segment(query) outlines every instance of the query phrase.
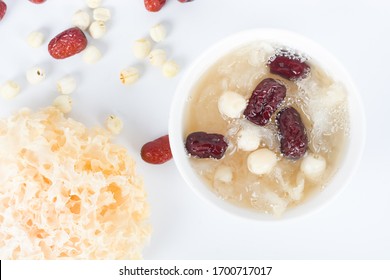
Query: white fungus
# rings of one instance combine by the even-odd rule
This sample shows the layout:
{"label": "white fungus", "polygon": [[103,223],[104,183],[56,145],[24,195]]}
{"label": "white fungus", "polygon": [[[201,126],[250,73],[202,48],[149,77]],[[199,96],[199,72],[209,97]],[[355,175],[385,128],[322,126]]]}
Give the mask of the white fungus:
{"label": "white fungus", "polygon": [[233,172],[231,167],[224,165],[219,165],[215,172],[214,179],[226,183],[230,183],[232,180],[233,176]]}
{"label": "white fungus", "polygon": [[128,154],[125,148],[112,143],[110,133],[101,128],[89,129],[81,123],[66,117],[56,108],[49,107],[36,112],[25,109],[10,117],[0,121],[0,134],[0,151],[2,163],[0,167],[0,259],[23,259],[92,260],[141,259],[143,247],[150,237],[149,208],[142,179],[136,172],[135,162]]}

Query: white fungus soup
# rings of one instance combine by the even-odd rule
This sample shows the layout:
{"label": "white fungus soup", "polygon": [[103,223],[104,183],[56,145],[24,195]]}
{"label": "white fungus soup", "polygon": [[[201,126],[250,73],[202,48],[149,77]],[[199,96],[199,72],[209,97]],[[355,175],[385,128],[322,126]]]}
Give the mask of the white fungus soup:
{"label": "white fungus soup", "polygon": [[205,72],[193,89],[187,103],[184,133],[185,144],[192,166],[216,195],[238,206],[279,216],[288,209],[302,203],[314,193],[324,188],[337,170],[342,157],[349,130],[347,93],[341,81],[339,81],[308,56],[290,48],[266,42],[256,42],[241,47],[222,57]]}

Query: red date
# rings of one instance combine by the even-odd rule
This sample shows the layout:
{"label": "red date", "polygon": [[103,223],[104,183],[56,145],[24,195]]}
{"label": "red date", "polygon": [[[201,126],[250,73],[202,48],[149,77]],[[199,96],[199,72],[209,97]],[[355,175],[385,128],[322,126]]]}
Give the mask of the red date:
{"label": "red date", "polygon": [[64,59],[79,53],[85,49],[88,43],[87,39],[84,33],[80,28],[76,27],[72,27],[62,32],[56,36],[49,42],[48,47],[49,54],[56,59]]}
{"label": "red date", "polygon": [[278,113],[276,120],[277,125],[279,130],[280,141],[281,147],[281,153],[287,158],[291,159],[296,160],[300,158],[306,153],[308,145],[308,140],[304,125],[299,114],[297,110],[292,107],[287,107]]}
{"label": "red date", "polygon": [[166,1],[167,0],[144,0],[144,4],[146,9],[151,12],[156,12],[160,11],[163,6],[165,5]]}
{"label": "red date", "polygon": [[224,139],[224,136],[220,134],[210,134],[203,132],[195,132],[188,135],[186,141],[185,146],[188,153],[192,156],[200,158],[208,158],[221,159],[225,153],[226,149],[227,149],[228,145]]}
{"label": "red date", "polygon": [[246,108],[244,111],[244,115],[248,120],[257,125],[263,126],[267,124],[272,116],[286,96],[286,87],[282,84],[271,78],[267,78],[262,81],[255,89],[252,94],[249,100]]}
{"label": "red date", "polygon": [[298,59],[285,56],[277,56],[276,58],[272,60],[269,64],[270,70],[271,73],[276,74],[280,76],[289,80],[297,80],[306,77],[310,70],[310,69],[309,65],[304,62],[302,62]]}
{"label": "red date", "polygon": [[168,161],[172,158],[172,155],[170,147],[169,137],[170,136],[166,135],[145,144],[143,146],[141,150],[141,156],[144,161],[149,163],[152,164],[162,164]]}

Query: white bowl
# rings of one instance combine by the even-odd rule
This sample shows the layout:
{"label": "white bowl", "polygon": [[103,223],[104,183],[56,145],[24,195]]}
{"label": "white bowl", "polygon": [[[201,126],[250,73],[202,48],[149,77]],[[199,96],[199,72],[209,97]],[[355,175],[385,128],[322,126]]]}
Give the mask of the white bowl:
{"label": "white bowl", "polygon": [[[272,29],[255,29],[236,34],[224,39],[207,50],[195,61],[181,80],[176,90],[170,113],[169,131],[170,143],[174,160],[177,167],[183,178],[196,194],[212,204],[232,214],[261,221],[272,221],[283,220],[303,216],[321,208],[332,200],[346,187],[357,168],[363,152],[366,131],[364,111],[358,91],[346,70],[331,54],[318,44],[300,35],[288,31]],[[346,151],[337,172],[324,189],[312,196],[305,202],[293,208],[289,209],[279,219],[271,215],[236,206],[217,197],[194,170],[191,165],[184,144],[186,135],[184,135],[185,118],[184,117],[188,99],[193,88],[204,73],[220,58],[241,46],[243,46],[256,41],[266,41],[290,47],[306,54],[318,63],[327,71],[343,83],[348,93],[350,125],[350,133],[348,142],[345,146]]]}

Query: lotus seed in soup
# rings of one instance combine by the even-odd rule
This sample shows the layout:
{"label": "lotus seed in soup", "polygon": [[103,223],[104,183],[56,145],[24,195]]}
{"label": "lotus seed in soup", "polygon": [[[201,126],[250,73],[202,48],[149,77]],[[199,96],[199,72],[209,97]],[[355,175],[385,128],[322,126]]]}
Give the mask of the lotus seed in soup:
{"label": "lotus seed in soup", "polygon": [[336,171],[343,155],[344,145],[348,136],[348,127],[347,94],[342,84],[324,70],[312,59],[292,49],[263,42],[257,42],[237,49],[221,58],[207,70],[194,88],[188,101],[185,131],[186,147],[192,166],[218,196],[239,206],[279,216],[287,209],[303,202],[315,192],[324,188]]}

